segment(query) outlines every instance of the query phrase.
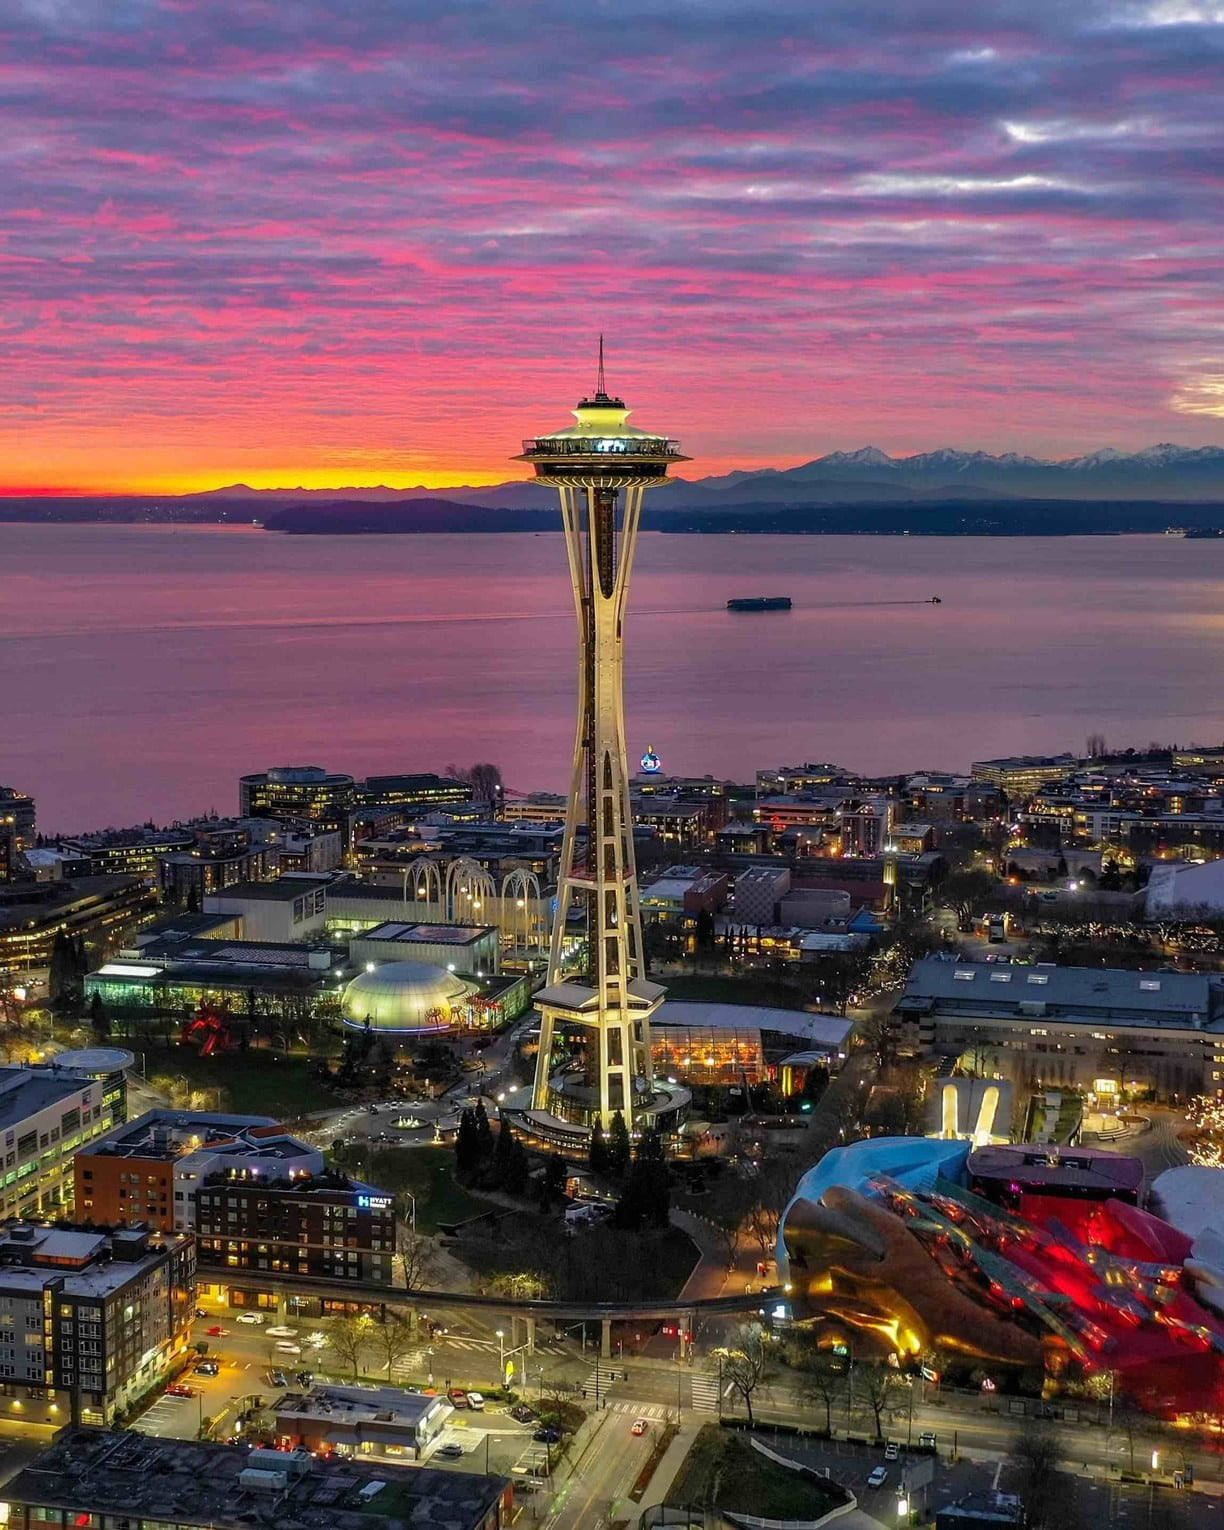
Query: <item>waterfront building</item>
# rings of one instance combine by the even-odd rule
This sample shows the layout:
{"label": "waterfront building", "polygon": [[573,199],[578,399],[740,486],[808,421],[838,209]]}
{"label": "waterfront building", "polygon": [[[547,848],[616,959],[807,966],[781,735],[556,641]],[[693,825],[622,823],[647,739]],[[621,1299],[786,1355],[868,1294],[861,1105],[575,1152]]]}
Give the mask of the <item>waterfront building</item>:
{"label": "waterfront building", "polygon": [[179,826],[163,829],[142,826],[128,829],[110,829],[88,834],[62,838],[57,843],[59,849],[75,856],[87,858],[94,875],[124,875],[142,878],[152,886],[158,883],[160,858],[190,850],[196,840],[192,830]]}
{"label": "waterfront building", "polygon": [[185,1351],[196,1302],[195,1247],[190,1234],[154,1234],[145,1226],[97,1230],[66,1224],[9,1223],[0,1233],[0,1417],[56,1427],[73,1421],[107,1425],[154,1385]]}
{"label": "waterfront building", "polygon": [[7,1530],[70,1530],[81,1525],[103,1530],[251,1530],[252,1525],[292,1526],[299,1530],[403,1530],[408,1525],[456,1530],[503,1530],[513,1518],[513,1490],[509,1479],[465,1471],[455,1472],[423,1466],[405,1470],[388,1460],[380,1445],[341,1444],[327,1453],[273,1451],[80,1427],[63,1431],[46,1451],[4,1483],[0,1498]]}
{"label": "waterfront building", "polygon": [[564,824],[567,804],[564,795],[538,791],[516,799],[507,799],[502,805],[502,820],[507,823]]}
{"label": "waterfront building", "polygon": [[353,776],[341,773],[330,773],[320,766],[284,766],[242,776],[239,783],[239,814],[243,817],[266,817],[284,821],[307,820],[347,834],[349,810],[354,806],[357,788]]}
{"label": "waterfront building", "polygon": [[[606,393],[601,372],[593,395],[578,403],[574,426],[525,441],[521,459],[532,465],[537,481],[558,488],[578,625],[579,704],[547,986],[537,996],[543,1025],[528,1127],[580,1151],[592,1121],[607,1127],[618,1112],[632,1129],[678,1125],[688,1096],[655,1086],[649,1023],[665,991],[646,977],[637,886],[624,721],[623,637],[630,579],[644,490],[666,481],[669,466],[684,460],[675,441],[629,426],[626,404]],[[585,940],[575,949],[566,939],[571,908],[585,914]],[[570,1068],[568,1046],[578,1038],[582,1067]]]}
{"label": "waterfront building", "polygon": [[475,793],[470,783],[430,773],[406,773],[368,777],[357,785],[353,795],[355,807],[361,810],[385,809],[396,810],[405,820],[438,810],[472,803]]}
{"label": "waterfront building", "polygon": [[1019,756],[974,762],[971,767],[971,779],[999,788],[1009,801],[1025,800],[1045,783],[1061,781],[1075,770],[1080,763],[1076,756],[1066,753],[1056,756]]}

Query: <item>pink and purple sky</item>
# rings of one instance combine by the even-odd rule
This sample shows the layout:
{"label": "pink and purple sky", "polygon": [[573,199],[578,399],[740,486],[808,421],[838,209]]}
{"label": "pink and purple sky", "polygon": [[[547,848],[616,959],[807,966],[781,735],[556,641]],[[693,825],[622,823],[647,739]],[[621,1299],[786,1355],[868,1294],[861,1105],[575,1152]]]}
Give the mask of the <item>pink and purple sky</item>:
{"label": "pink and purple sky", "polygon": [[595,333],[607,332],[611,383],[637,407],[639,422],[681,435],[695,475],[794,462],[869,441],[896,452],[952,445],[1063,456],[1100,446],[1224,442],[1224,3],[1212,0],[626,0],[452,0],[10,0],[0,8],[0,338],[0,488],[7,492],[175,492],[222,485],[463,484],[521,475],[507,460],[523,434],[555,426],[592,379]]}

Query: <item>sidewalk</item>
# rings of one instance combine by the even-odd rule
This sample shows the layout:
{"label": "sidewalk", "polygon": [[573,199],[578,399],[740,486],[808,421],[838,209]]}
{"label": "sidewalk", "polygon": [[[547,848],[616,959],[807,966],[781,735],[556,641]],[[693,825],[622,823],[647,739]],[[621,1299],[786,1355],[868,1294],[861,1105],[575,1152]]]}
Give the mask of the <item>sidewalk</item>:
{"label": "sidewalk", "polygon": [[665,1501],[678,1476],[681,1467],[701,1427],[702,1423],[690,1423],[682,1426],[661,1458],[637,1507],[638,1514]]}

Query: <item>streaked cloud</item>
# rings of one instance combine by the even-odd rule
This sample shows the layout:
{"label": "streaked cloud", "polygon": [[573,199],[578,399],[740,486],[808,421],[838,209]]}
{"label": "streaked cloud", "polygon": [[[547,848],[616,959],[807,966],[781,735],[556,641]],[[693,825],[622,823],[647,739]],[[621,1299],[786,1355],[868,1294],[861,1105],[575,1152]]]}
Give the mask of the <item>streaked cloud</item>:
{"label": "streaked cloud", "polygon": [[0,442],[9,483],[168,488],[227,482],[482,482],[505,476],[520,434],[556,420],[589,378],[593,334],[608,332],[614,376],[648,419],[682,433],[699,472],[794,460],[871,440],[900,451],[947,443],[1038,451],[1219,439],[1221,351],[1224,10],[1203,0],[984,0],[913,0],[903,8],[802,0],[637,0],[521,5],[471,0],[441,10],[425,0],[17,0],[0,10],[0,345]]}

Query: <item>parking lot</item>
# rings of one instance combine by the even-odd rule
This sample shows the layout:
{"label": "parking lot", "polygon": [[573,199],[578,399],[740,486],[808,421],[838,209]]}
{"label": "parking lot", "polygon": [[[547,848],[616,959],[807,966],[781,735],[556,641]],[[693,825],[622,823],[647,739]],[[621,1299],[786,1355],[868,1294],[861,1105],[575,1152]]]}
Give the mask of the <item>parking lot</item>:
{"label": "parking lot", "polygon": [[[1179,1491],[1168,1485],[1123,1484],[1094,1475],[1060,1473],[1066,1496],[1068,1523],[1109,1525],[1145,1530],[1149,1524],[1168,1523],[1168,1506],[1176,1511],[1176,1523],[1188,1530],[1224,1530],[1224,1497],[1214,1493]],[[864,1511],[889,1524],[896,1521],[898,1491],[904,1478],[905,1451],[896,1462],[885,1462],[884,1448],[837,1441],[805,1441],[759,1432],[757,1437],[782,1454],[827,1473],[831,1479],[852,1490]],[[989,1491],[1014,1492],[1017,1488],[1015,1474],[1004,1457],[996,1461],[960,1459],[950,1464],[945,1455],[934,1461],[934,1478],[924,1497],[912,1494],[912,1501],[932,1519],[939,1509],[971,1495]],[[867,1486],[868,1477],[876,1467],[885,1467],[886,1479],[876,1490]]]}

